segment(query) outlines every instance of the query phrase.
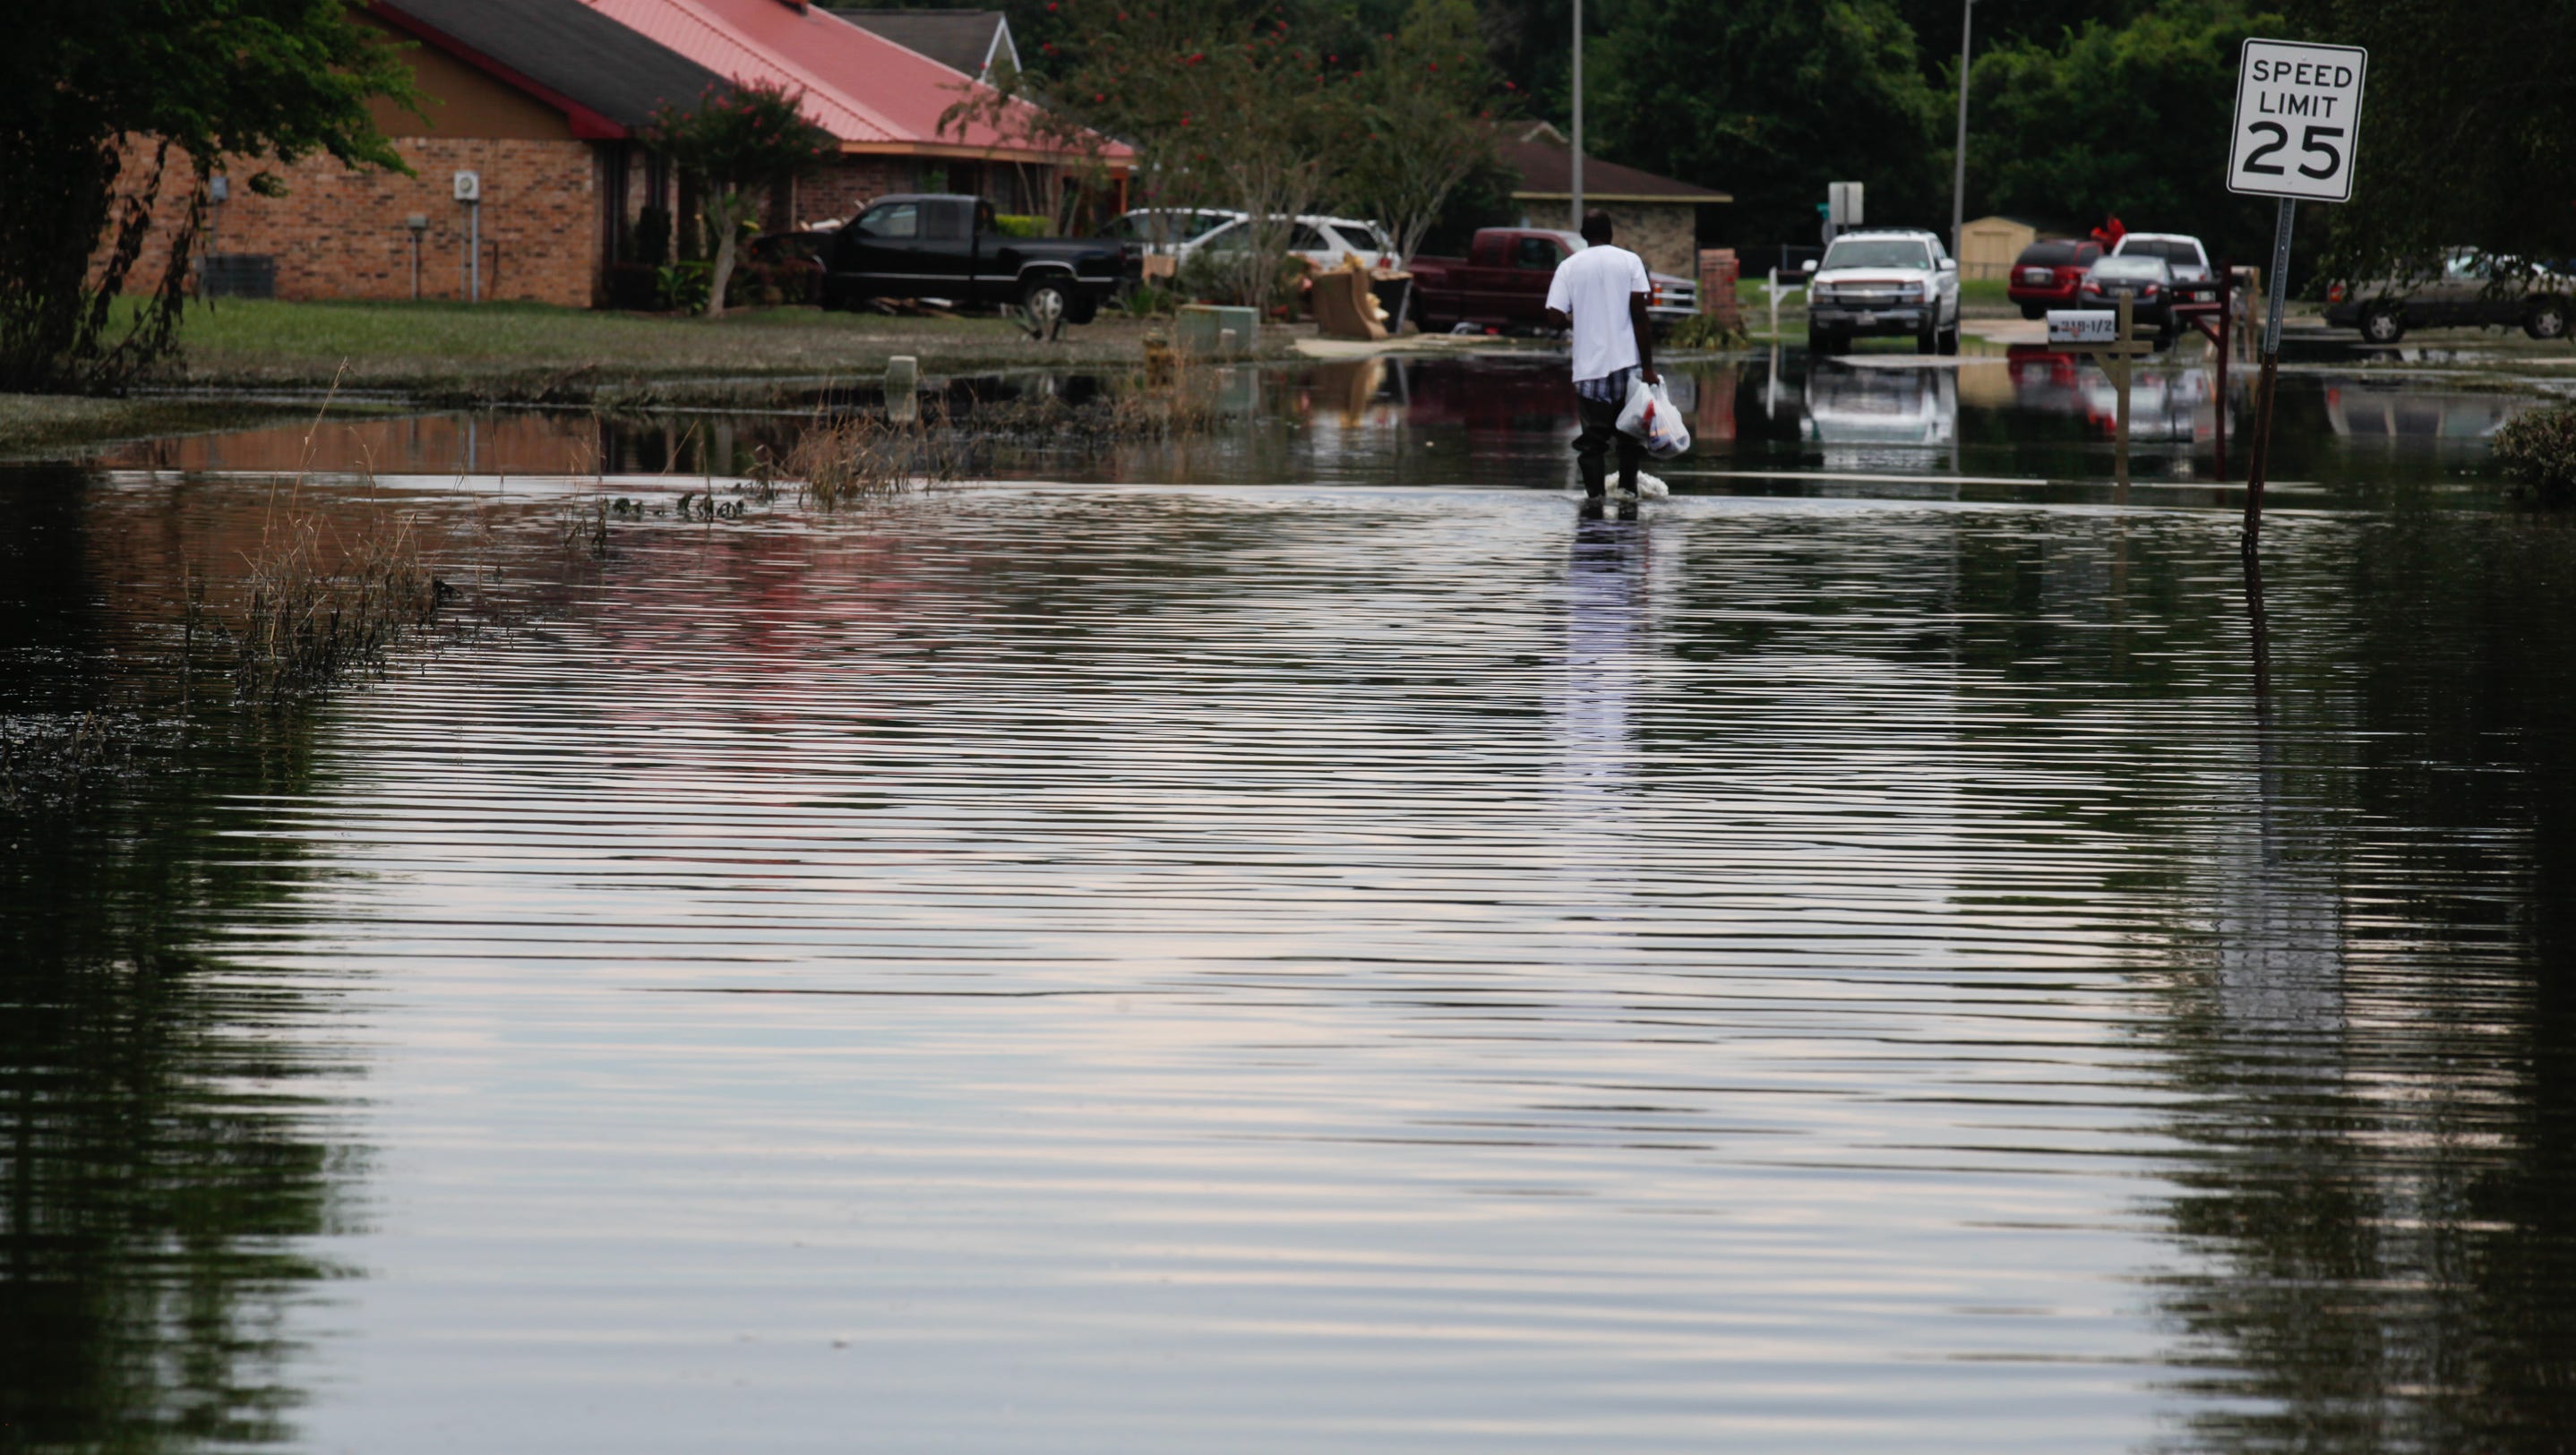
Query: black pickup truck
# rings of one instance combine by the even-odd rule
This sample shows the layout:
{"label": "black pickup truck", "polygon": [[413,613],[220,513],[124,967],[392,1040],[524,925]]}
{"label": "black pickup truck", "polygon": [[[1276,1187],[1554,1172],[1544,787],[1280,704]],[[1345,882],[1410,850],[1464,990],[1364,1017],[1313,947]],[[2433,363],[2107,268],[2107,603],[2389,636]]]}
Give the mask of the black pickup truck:
{"label": "black pickup truck", "polygon": [[1040,326],[1088,323],[1119,286],[1123,258],[1115,244],[1059,239],[1029,239],[1003,235],[996,229],[994,205],[971,195],[905,195],[884,196],[838,230],[824,253],[823,305],[849,309],[870,298],[935,298],[958,304],[1021,305]]}

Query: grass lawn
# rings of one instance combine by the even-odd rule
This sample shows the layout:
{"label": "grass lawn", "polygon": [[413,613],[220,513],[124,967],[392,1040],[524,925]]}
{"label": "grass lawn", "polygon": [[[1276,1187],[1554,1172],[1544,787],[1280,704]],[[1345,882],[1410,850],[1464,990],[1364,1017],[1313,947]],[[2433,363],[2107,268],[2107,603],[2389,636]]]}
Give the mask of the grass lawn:
{"label": "grass lawn", "polygon": [[319,388],[337,381],[344,389],[393,391],[440,400],[581,401],[630,389],[667,394],[674,383],[881,373],[890,355],[913,354],[926,375],[1036,365],[1111,365],[1137,362],[1144,324],[1112,314],[1045,346],[1004,318],[901,318],[797,308],[749,309],[718,320],[569,309],[525,303],[224,301],[189,305],[181,335],[183,354],[169,382],[212,388]]}

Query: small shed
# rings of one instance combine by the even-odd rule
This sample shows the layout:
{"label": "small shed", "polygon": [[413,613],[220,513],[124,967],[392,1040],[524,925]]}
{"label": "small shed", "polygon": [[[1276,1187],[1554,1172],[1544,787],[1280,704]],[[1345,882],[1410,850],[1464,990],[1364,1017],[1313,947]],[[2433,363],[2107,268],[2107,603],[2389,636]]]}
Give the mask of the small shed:
{"label": "small shed", "polygon": [[2005,279],[2021,251],[2039,239],[2040,227],[2029,221],[1995,214],[1964,223],[1959,241],[1960,276],[1966,279]]}

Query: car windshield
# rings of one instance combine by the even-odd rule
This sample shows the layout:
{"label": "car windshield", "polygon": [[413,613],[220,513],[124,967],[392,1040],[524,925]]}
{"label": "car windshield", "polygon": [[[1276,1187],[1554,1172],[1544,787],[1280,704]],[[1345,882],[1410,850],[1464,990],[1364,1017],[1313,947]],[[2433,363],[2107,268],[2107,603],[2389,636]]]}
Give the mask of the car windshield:
{"label": "car windshield", "polygon": [[1847,239],[1834,242],[1821,265],[1824,269],[1881,268],[1925,270],[1931,266],[1928,250],[1921,242],[1902,239]]}
{"label": "car windshield", "polygon": [[1226,214],[1183,210],[1156,212],[1140,210],[1120,216],[1102,230],[1100,236],[1125,240],[1168,243],[1191,241],[1232,221]]}
{"label": "car windshield", "polygon": [[2169,277],[2170,268],[2162,257],[2122,254],[2100,260],[2092,269],[2092,277],[2103,279],[2162,281]]}
{"label": "car windshield", "polygon": [[2161,258],[2175,265],[2197,266],[2201,260],[2195,245],[2187,241],[2169,240],[2128,239],[2123,241],[2118,257],[2150,257]]}

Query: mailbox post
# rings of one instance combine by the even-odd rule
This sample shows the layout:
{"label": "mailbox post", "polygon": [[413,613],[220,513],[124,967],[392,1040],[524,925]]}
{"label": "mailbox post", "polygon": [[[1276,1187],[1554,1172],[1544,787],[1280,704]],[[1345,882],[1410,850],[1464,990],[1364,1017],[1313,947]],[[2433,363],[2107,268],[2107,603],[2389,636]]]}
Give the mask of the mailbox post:
{"label": "mailbox post", "polygon": [[2367,63],[2366,49],[2249,38],[2242,44],[2228,182],[2231,192],[2278,198],[2267,315],[2262,335],[2254,437],[2251,443],[2242,548],[2250,558],[2258,549],[2275,393],[2280,336],[2295,205],[2300,200],[2342,202],[2349,199]]}
{"label": "mailbox post", "polygon": [[2111,378],[2116,394],[2115,441],[2115,478],[2119,499],[2126,501],[2130,486],[2130,425],[2134,360],[2153,352],[2153,339],[2137,335],[2132,297],[2122,294],[2115,313],[2098,310],[2050,310],[2047,315],[2049,342],[2073,345],[2073,352],[2092,356]]}

